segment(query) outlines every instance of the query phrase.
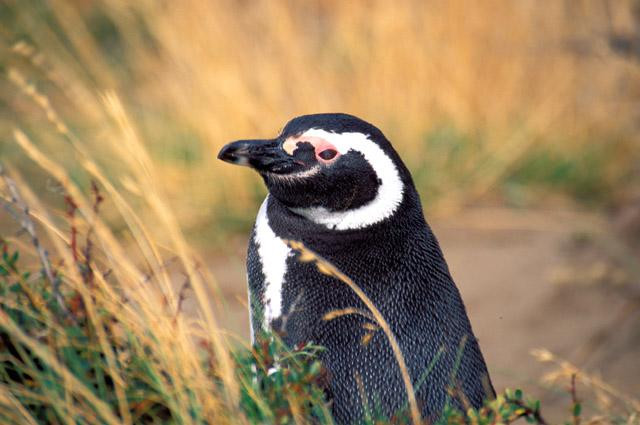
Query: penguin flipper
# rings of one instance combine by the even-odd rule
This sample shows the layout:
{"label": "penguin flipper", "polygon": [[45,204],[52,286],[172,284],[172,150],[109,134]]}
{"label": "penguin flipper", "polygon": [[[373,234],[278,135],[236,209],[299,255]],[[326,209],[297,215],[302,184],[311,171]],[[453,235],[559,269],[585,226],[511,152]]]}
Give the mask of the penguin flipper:
{"label": "penguin flipper", "polygon": [[262,264],[258,252],[258,247],[255,240],[255,228],[251,235],[248,247],[247,260],[248,307],[250,315],[251,337],[252,344],[255,341],[255,335],[264,328],[264,303],[265,277],[262,268]]}

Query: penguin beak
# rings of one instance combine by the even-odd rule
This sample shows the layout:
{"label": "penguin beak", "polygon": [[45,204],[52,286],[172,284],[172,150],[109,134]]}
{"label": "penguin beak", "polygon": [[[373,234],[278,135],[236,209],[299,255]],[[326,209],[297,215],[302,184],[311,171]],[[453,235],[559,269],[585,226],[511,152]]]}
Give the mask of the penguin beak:
{"label": "penguin beak", "polygon": [[241,140],[230,143],[224,146],[218,154],[218,159],[228,162],[232,164],[248,166],[260,172],[287,173],[295,164],[292,157],[286,153],[277,139],[268,139],[266,140]]}

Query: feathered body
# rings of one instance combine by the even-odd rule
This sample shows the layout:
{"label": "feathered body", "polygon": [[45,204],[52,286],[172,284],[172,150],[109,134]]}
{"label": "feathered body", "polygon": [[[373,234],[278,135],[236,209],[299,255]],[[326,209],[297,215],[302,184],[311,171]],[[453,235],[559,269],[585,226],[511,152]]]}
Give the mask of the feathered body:
{"label": "feathered body", "polygon": [[[435,419],[447,402],[459,407],[466,403],[476,407],[494,394],[485,364],[458,290],[452,279],[437,240],[424,218],[420,201],[409,172],[384,136],[377,128],[352,116],[341,114],[323,114],[297,118],[287,125],[275,143],[304,168],[273,176],[274,162],[269,163],[269,171],[260,170],[263,164],[254,165],[264,177],[270,192],[260,209],[249,246],[247,265],[253,332],[270,327],[280,332],[289,346],[310,341],[326,348],[321,358],[329,372],[327,391],[336,421],[341,424],[356,423],[363,417],[365,406],[389,416],[407,405],[407,397],[398,365],[385,335],[366,312],[366,306],[346,284],[319,272],[313,264],[300,262],[282,240],[298,240],[333,264],[352,279],[370,298],[388,322],[404,356],[423,415]],[[351,312],[325,320],[331,311]],[[333,148],[330,155],[317,155]],[[327,162],[321,157],[335,155]]]}

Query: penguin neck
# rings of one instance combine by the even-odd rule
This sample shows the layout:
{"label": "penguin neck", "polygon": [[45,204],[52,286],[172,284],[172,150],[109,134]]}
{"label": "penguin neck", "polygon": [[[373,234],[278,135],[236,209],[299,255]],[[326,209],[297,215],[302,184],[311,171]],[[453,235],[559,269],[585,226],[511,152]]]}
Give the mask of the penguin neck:
{"label": "penguin neck", "polygon": [[424,219],[418,194],[411,184],[404,192],[402,200],[393,215],[379,222],[365,227],[345,230],[334,230],[298,214],[272,195],[267,197],[267,214],[269,225],[275,234],[282,239],[300,240],[313,250],[323,255],[338,249],[343,245],[354,248],[360,245],[385,244],[394,239],[404,239],[412,237],[412,233],[422,230],[431,233]]}

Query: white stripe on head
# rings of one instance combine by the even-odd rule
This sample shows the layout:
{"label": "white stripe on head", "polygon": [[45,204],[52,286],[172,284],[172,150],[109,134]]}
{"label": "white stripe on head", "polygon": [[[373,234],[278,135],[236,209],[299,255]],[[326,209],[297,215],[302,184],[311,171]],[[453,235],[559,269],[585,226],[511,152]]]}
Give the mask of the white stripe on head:
{"label": "white stripe on head", "polygon": [[334,133],[319,129],[309,129],[300,138],[307,136],[322,138],[334,145],[342,156],[352,150],[361,153],[370,164],[375,172],[381,183],[374,199],[368,203],[355,209],[335,212],[322,207],[300,208],[294,208],[293,211],[311,220],[328,228],[337,230],[360,229],[377,223],[393,215],[402,201],[404,188],[399,172],[392,160],[376,143],[370,140],[368,135],[356,132],[344,133]]}
{"label": "white stripe on head", "polygon": [[286,269],[286,262],[288,257],[291,253],[291,249],[275,234],[269,225],[267,214],[267,206],[269,197],[268,195],[261,205],[256,221],[255,230],[255,241],[263,272],[265,278],[264,299],[264,313],[263,328],[268,329],[271,321],[281,315],[282,303],[282,291]]}

